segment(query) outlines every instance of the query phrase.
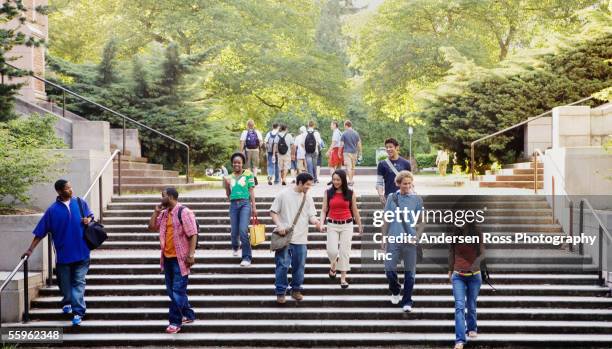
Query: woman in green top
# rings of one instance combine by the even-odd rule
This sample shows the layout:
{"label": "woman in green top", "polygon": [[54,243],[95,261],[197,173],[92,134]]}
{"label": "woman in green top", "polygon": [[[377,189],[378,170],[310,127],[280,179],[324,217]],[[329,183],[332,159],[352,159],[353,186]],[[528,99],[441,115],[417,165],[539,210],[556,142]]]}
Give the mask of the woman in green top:
{"label": "woman in green top", "polygon": [[255,184],[253,175],[251,171],[247,169],[243,169],[243,165],[247,161],[243,153],[234,153],[231,157],[233,172],[224,178],[224,182],[227,196],[230,200],[231,242],[234,256],[238,256],[240,244],[242,247],[242,259],[240,265],[244,267],[250,266],[252,259],[252,253],[249,238],[248,228],[251,215],[251,211],[256,217],[256,211],[254,189]]}

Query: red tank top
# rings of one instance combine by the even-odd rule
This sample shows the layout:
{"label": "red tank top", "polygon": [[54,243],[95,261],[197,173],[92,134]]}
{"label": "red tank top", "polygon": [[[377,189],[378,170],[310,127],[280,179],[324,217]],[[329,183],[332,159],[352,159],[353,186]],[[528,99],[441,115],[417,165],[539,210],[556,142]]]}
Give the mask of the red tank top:
{"label": "red tank top", "polygon": [[343,193],[338,193],[336,192],[329,202],[329,206],[328,217],[335,220],[346,220],[352,218],[352,214],[350,208],[351,202],[344,199]]}

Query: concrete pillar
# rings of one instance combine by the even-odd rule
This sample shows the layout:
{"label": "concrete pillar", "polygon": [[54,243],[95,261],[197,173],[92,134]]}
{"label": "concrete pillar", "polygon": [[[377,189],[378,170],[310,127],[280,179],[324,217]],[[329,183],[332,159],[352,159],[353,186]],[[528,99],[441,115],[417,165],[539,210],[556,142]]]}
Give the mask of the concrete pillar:
{"label": "concrete pillar", "polygon": [[104,121],[74,121],[72,128],[72,145],[73,149],[84,150],[96,150],[110,153],[110,127],[108,122]]}
{"label": "concrete pillar", "polygon": [[548,148],[552,146],[552,117],[543,117],[536,120],[529,122],[526,127],[524,140],[525,144],[524,151],[526,156],[530,156],[536,148],[541,150],[543,152]]}
{"label": "concrete pillar", "polygon": [[566,147],[571,147],[590,146],[591,130],[591,126],[590,107],[586,106],[565,106],[553,108],[553,116],[552,120],[553,134],[553,148]]}

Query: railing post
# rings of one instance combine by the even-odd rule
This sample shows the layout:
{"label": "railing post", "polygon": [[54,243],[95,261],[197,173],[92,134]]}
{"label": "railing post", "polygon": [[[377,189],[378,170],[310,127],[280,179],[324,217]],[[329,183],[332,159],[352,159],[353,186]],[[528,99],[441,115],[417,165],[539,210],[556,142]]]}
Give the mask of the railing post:
{"label": "railing post", "polygon": [[598,275],[599,283],[601,286],[605,286],[605,282],[603,274],[603,229],[601,225],[599,225],[599,232],[598,236],[599,240],[599,246],[598,251],[599,249],[598,260]]}
{"label": "railing post", "polygon": [[62,116],[65,117],[66,105],[66,94],[65,90],[62,90],[63,99],[62,106]]}
{"label": "railing post", "polygon": [[99,215],[98,220],[101,225],[103,222],[103,186],[102,184],[103,180],[101,176],[98,182],[99,186]]}
{"label": "railing post", "polygon": [[[552,220],[551,224],[554,224],[555,222],[555,203],[556,199],[555,194],[555,180],[553,175],[552,178],[552,189],[551,187],[552,193]],[[537,166],[536,168],[536,174],[537,172]],[[537,183],[536,184],[537,186]]]}
{"label": "railing post", "polygon": [[126,120],[124,116],[123,120],[123,124],[122,141],[122,147],[121,152],[124,153],[126,149]]}
{"label": "railing post", "polygon": [[471,143],[471,159],[470,166],[471,176],[471,180],[474,181],[475,179],[475,164],[474,166],[475,158],[475,147],[474,143]]}
{"label": "railing post", "polygon": [[23,264],[24,278],[23,284],[24,288],[24,304],[23,323],[25,323],[29,322],[29,295],[28,274],[28,259],[27,256]]}
{"label": "railing post", "polygon": [[48,265],[47,286],[51,286],[52,285],[53,273],[53,258],[52,243],[52,239],[50,234],[48,234],[47,237],[47,252],[48,254],[47,259]]}
{"label": "railing post", "polygon": [[[580,209],[579,218],[579,236],[582,237],[584,229],[584,201],[580,201],[579,211]],[[584,251],[583,250],[583,246],[582,242],[579,242],[579,254],[583,256]],[[580,241],[582,240],[581,238]]]}
{"label": "railing post", "polygon": [[[573,237],[573,203],[574,202],[570,201],[569,206],[569,234],[572,239]],[[569,244],[569,251],[572,252],[573,252],[573,244]]]}
{"label": "railing post", "polygon": [[537,194],[537,151],[534,151],[533,155],[534,171],[534,193]]}
{"label": "railing post", "polygon": [[191,147],[187,146],[187,159],[186,176],[186,183],[189,184],[190,165],[190,148]]}
{"label": "railing post", "polygon": [[118,195],[121,196],[122,194],[122,188],[121,184],[122,174],[121,168],[123,167],[121,166],[122,160],[122,152],[121,150],[118,154]]}

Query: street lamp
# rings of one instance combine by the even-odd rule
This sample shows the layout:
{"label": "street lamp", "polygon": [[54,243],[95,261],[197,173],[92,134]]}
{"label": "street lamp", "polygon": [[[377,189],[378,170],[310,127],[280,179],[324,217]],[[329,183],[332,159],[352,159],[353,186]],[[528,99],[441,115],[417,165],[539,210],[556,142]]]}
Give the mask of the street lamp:
{"label": "street lamp", "polygon": [[408,130],[409,136],[409,158],[411,161],[412,157],[412,140],[413,130],[412,126],[409,126]]}

